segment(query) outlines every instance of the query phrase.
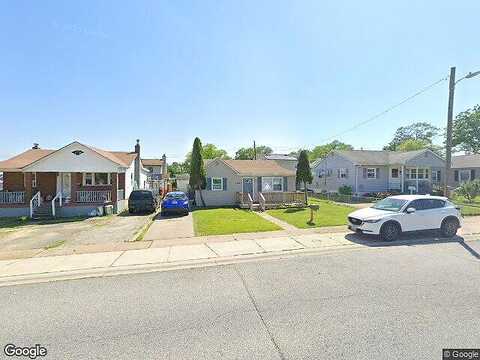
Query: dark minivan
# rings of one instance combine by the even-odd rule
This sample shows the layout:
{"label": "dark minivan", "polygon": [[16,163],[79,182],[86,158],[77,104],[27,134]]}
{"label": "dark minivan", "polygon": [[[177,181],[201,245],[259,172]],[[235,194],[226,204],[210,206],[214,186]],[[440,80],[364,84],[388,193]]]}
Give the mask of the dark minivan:
{"label": "dark minivan", "polygon": [[148,190],[135,190],[130,193],[128,203],[129,213],[146,212],[154,212],[157,207],[157,201],[152,191]]}

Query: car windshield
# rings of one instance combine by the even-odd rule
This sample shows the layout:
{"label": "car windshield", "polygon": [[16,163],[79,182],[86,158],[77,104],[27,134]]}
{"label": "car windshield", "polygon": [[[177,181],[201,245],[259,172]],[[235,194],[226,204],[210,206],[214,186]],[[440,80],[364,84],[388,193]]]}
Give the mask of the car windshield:
{"label": "car windshield", "polygon": [[393,198],[386,198],[376,203],[373,207],[375,209],[390,211],[394,211],[396,212],[400,211],[402,207],[406,204],[407,201],[405,200]]}
{"label": "car windshield", "polygon": [[165,199],[184,200],[187,200],[187,196],[183,193],[169,193],[165,196]]}
{"label": "car windshield", "polygon": [[130,196],[130,199],[133,200],[139,200],[150,199],[153,197],[152,192],[148,191],[133,191]]}

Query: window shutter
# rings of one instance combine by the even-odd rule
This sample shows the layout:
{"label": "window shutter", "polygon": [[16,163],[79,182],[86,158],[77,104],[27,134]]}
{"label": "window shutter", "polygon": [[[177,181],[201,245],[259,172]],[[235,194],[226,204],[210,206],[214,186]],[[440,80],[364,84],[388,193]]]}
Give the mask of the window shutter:
{"label": "window shutter", "polygon": [[441,179],[441,172],[439,169],[437,172],[437,181],[439,181],[440,183]]}
{"label": "window shutter", "polygon": [[475,174],[476,176],[475,171],[473,168],[471,171],[471,180],[474,180],[475,178]]}
{"label": "window shutter", "polygon": [[456,170],[454,172],[454,179],[457,183],[459,180],[459,172],[460,171]]}
{"label": "window shutter", "polygon": [[262,190],[262,179],[263,178],[259,177],[257,179],[257,188],[258,192],[261,192]]}
{"label": "window shutter", "polygon": [[288,191],[288,179],[287,177],[283,177],[283,190],[284,192]]}
{"label": "window shutter", "polygon": [[348,168],[346,168],[345,171],[345,178],[348,178],[348,174],[349,174]]}
{"label": "window shutter", "polygon": [[376,168],[376,178],[379,179],[380,177],[380,168]]}
{"label": "window shutter", "polygon": [[227,178],[223,178],[223,191],[227,191]]}
{"label": "window shutter", "polygon": [[367,169],[365,168],[363,168],[363,178],[367,178]]}
{"label": "window shutter", "polygon": [[206,188],[209,192],[212,188],[212,179],[211,177],[207,177],[207,181]]}
{"label": "window shutter", "polygon": [[337,169],[337,178],[340,178],[340,169]]}

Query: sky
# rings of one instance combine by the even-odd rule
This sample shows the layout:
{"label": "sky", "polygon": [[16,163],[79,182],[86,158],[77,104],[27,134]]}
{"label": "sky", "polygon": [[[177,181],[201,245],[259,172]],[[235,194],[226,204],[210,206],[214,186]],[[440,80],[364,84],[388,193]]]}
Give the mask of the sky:
{"label": "sky", "polygon": [[[240,147],[251,146],[253,142],[270,146],[277,152],[288,152],[301,148],[309,148],[336,139],[364,149],[380,149],[390,141],[396,128],[419,121],[426,121],[442,128],[446,124],[448,82],[444,81],[393,111],[353,131],[345,131],[448,75],[450,66],[457,66],[457,76],[480,69],[478,16],[480,9],[479,0],[367,1],[348,0],[296,1],[205,0],[189,1],[14,1],[0,0],[0,160],[5,159],[29,148],[35,141],[43,148],[58,148],[75,140],[107,150],[133,150],[136,138],[141,140],[143,157],[159,157],[165,153],[170,161],[183,159],[197,135],[205,143],[212,143],[232,154]],[[455,114],[480,102],[480,81],[479,77],[461,82],[456,89]]]}

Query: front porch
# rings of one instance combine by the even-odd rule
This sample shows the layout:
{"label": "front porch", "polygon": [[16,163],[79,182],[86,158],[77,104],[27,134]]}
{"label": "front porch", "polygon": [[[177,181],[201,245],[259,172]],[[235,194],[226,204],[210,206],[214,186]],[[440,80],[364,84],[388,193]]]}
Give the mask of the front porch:
{"label": "front porch", "polygon": [[125,176],[121,173],[88,173],[66,172],[28,172],[22,173],[4,172],[4,188],[0,193],[0,216],[28,216],[33,217],[37,212],[49,216],[87,216],[105,205],[112,205],[115,212],[123,209],[125,197]]}
{"label": "front porch", "polygon": [[429,193],[442,186],[442,173],[441,169],[432,167],[408,166],[391,166],[387,169],[389,173],[388,178],[388,191],[397,191],[401,193],[426,194]]}

